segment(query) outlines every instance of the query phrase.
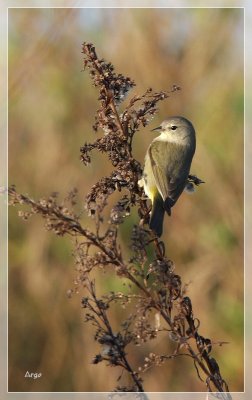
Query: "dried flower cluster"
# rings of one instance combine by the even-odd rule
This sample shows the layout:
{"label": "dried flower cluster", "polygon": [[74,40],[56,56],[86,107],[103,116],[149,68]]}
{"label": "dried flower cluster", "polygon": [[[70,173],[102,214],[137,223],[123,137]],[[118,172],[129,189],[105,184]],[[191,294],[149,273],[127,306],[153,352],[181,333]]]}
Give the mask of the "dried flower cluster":
{"label": "dried flower cluster", "polygon": [[[167,98],[180,87],[173,86],[170,91],[154,93],[150,88],[142,95],[131,98],[120,114],[119,106],[135,83],[129,78],[115,73],[112,65],[97,57],[94,45],[84,42],[82,49],[84,56],[84,68],[88,69],[94,85],[99,91],[98,100],[100,104],[95,119],[94,130],[102,130],[103,134],[91,144],[85,143],[81,149],[81,159],[85,165],[91,163],[91,152],[95,150],[106,154],[114,169],[112,173],[93,185],[86,197],[85,207],[94,218],[95,228],[94,232],[83,227],[79,216],[72,211],[76,192],[67,197],[70,207],[65,204],[58,206],[56,194],[45,200],[35,201],[26,196],[18,194],[13,186],[9,191],[11,204],[26,204],[30,207],[29,212],[22,215],[25,219],[38,212],[46,221],[46,227],[59,235],[69,234],[76,236],[75,260],[78,273],[76,284],[84,287],[85,295],[82,300],[82,306],[85,311],[85,320],[93,325],[95,332],[94,340],[100,345],[100,352],[94,356],[93,363],[97,364],[104,361],[111,366],[116,366],[127,372],[131,378],[131,384],[117,384],[115,391],[125,391],[144,392],[143,377],[145,371],[180,356],[186,355],[192,358],[199,378],[204,382],[208,391],[217,392],[219,397],[229,399],[228,386],[222,377],[217,362],[211,355],[213,345],[222,345],[200,335],[199,331],[200,321],[194,317],[190,298],[186,294],[186,286],[182,284],[181,277],[175,273],[175,264],[166,256],[164,243],[157,239],[147,226],[149,210],[146,198],[138,182],[142,173],[141,165],[132,155],[132,139],[140,127],[145,127],[157,111],[157,103]],[[131,365],[127,353],[128,346],[141,345],[156,338],[162,332],[167,332],[167,339],[176,343],[176,351],[172,354],[147,354],[141,365]],[[129,282],[126,293],[118,292],[109,292],[98,296],[92,273],[96,268],[105,269],[109,266],[116,276]],[[122,253],[118,237],[120,226],[131,213],[132,206],[138,209],[139,221],[128,234],[131,241],[131,257],[127,260]],[[113,328],[110,318],[114,306],[121,307],[127,316],[122,322],[120,330]],[[104,222],[103,212],[109,196],[116,191],[122,192],[121,199],[111,208],[109,220]],[[190,174],[189,179],[191,185],[199,185],[203,181]],[[152,251],[152,260],[148,257]]]}

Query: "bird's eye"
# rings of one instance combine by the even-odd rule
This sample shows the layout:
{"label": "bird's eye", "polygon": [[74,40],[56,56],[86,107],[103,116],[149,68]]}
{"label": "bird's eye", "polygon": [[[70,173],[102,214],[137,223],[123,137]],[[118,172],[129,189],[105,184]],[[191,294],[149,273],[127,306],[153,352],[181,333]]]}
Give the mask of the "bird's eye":
{"label": "bird's eye", "polygon": [[173,130],[176,130],[177,128],[177,126],[173,126],[175,125],[171,126],[172,131]]}

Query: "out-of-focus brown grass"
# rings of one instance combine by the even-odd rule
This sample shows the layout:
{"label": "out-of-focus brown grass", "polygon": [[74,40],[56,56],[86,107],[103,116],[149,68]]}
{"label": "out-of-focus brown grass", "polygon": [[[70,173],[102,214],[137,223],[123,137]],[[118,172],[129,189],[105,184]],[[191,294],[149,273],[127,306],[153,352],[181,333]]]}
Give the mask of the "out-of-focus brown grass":
{"label": "out-of-focus brown grass", "polygon": [[[191,171],[207,182],[192,196],[184,194],[178,202],[171,218],[166,217],[164,239],[170,256],[186,283],[190,282],[189,291],[196,316],[200,318],[202,334],[214,340],[228,341],[229,345],[213,350],[231,391],[243,391],[243,42],[243,9],[9,9],[9,184],[15,183],[18,190],[38,198],[59,190],[63,197],[71,188],[78,187],[80,206],[89,187],[112,169],[105,157],[94,154],[91,167],[84,167],[79,160],[79,148],[86,141],[92,141],[92,126],[97,105],[95,90],[92,86],[87,72],[82,72],[81,42],[89,40],[95,44],[99,55],[111,61],[119,72],[130,76],[138,83],[134,92],[141,94],[149,85],[157,90],[166,89],[175,83],[181,86],[182,90],[160,105],[160,114],[149,127],[138,134],[134,142],[134,155],[143,162],[145,152],[154,135],[149,131],[168,115],[183,115],[192,121],[197,131],[197,149]],[[68,300],[65,292],[74,285],[75,274],[71,252],[71,240],[58,238],[43,230],[41,218],[37,217],[26,223],[17,218],[17,210],[10,208],[9,219],[9,391],[110,391],[119,372],[102,364],[94,365],[90,361],[98,349],[93,341],[92,330],[83,320],[80,304],[81,293]],[[202,387],[190,360],[180,358],[168,362],[164,367],[148,372],[145,385],[146,391],[201,391]],[[172,346],[165,336],[137,354],[134,359],[142,362],[147,351],[172,352]],[[117,279],[104,275],[95,277],[101,290],[111,290],[117,286]],[[137,219],[136,215],[122,225],[123,250],[127,252],[129,229]],[[43,377],[34,381],[23,378],[27,370],[31,372],[42,372]],[[92,226],[92,221],[83,212],[83,225]],[[120,316],[114,315],[115,325]]]}

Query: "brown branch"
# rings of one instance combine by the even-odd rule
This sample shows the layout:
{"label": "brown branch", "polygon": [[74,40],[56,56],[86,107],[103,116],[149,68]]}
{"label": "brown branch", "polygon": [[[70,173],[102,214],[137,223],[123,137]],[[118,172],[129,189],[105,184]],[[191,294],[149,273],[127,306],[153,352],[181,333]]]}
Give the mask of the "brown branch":
{"label": "brown branch", "polygon": [[[91,162],[90,152],[94,150],[107,154],[114,168],[110,176],[103,178],[93,186],[87,196],[85,205],[89,213],[96,216],[95,223],[95,233],[83,227],[78,216],[71,210],[58,204],[54,195],[47,200],[34,201],[28,196],[18,194],[13,186],[8,190],[11,205],[22,204],[30,206],[30,211],[21,215],[26,219],[33,214],[39,214],[45,219],[47,228],[62,236],[66,234],[77,236],[82,244],[76,250],[80,265],[80,281],[89,292],[90,298],[84,297],[81,305],[89,310],[85,318],[96,327],[95,339],[102,345],[106,344],[110,349],[107,355],[100,354],[95,357],[94,364],[106,360],[112,365],[123,367],[132,376],[134,387],[117,387],[121,391],[144,391],[142,379],[129,362],[125,349],[129,343],[136,344],[155,338],[159,331],[152,326],[153,322],[147,318],[154,309],[161,317],[178,344],[177,355],[182,347],[187,350],[186,355],[193,359],[198,376],[200,372],[204,373],[208,390],[212,392],[212,387],[223,396],[228,387],[221,375],[217,362],[210,354],[212,350],[213,342],[199,334],[199,322],[193,315],[191,300],[185,296],[181,277],[174,272],[174,263],[166,257],[164,244],[146,226],[149,210],[142,189],[138,185],[138,179],[141,178],[142,170],[140,163],[132,157],[132,138],[141,126],[145,127],[156,112],[158,102],[168,98],[178,87],[174,86],[171,90],[154,93],[149,88],[142,96],[135,96],[130,100],[123,113],[119,116],[117,105],[124,99],[126,94],[135,84],[131,79],[115,73],[112,65],[97,57],[93,44],[84,43],[82,48],[84,56],[84,67],[89,69],[94,84],[99,90],[100,107],[97,112],[94,129],[102,128],[104,135],[90,144],[85,143],[81,150],[81,158],[85,165]],[[103,299],[98,299],[90,274],[94,268],[105,268],[108,264],[114,267],[115,274],[119,277],[127,278],[131,286],[137,291],[135,313],[127,320],[122,323],[121,331],[115,334],[106,310],[119,301],[125,308],[125,303],[134,299],[129,294],[119,295],[104,294]],[[132,260],[126,260],[121,251],[118,236],[118,229],[133,207],[137,207],[141,223],[132,230]],[[107,225],[102,218],[102,213],[107,204],[108,197],[117,190],[126,193],[110,211],[110,218]],[[204,182],[194,175],[189,175],[188,180],[193,185],[198,185]],[[154,365],[171,357],[156,356],[150,362]],[[148,261],[147,251],[152,250],[152,262]],[[100,235],[101,228],[106,226],[106,234]],[[135,102],[141,102],[141,106],[135,109]],[[197,350],[196,352],[188,341],[191,340]],[[92,247],[96,248],[94,252],[89,252]],[[133,320],[136,328],[130,326]],[[232,398],[227,394],[227,399]]]}

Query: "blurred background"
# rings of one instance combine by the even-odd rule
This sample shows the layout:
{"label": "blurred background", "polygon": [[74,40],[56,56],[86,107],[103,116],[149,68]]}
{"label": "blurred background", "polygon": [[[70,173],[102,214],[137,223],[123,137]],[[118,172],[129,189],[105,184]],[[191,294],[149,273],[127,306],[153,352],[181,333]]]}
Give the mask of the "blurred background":
{"label": "blurred background", "polygon": [[[79,208],[83,207],[83,200],[89,189],[98,179],[111,172],[111,167],[105,156],[93,154],[91,166],[85,168],[79,159],[79,147],[97,137],[92,131],[95,111],[98,107],[97,92],[91,83],[88,72],[83,72],[81,45],[83,41],[93,42],[99,56],[113,63],[117,72],[132,77],[137,85],[130,95],[143,93],[148,86],[157,90],[167,90],[175,83],[183,89],[160,104],[160,111],[150,125],[136,134],[134,141],[134,156],[142,163],[148,146],[153,137],[149,130],[158,125],[166,116],[182,115],[193,121],[197,134],[197,148],[191,171],[206,182],[198,188],[194,195],[183,194],[174,209],[172,217],[165,219],[164,241],[170,258],[176,263],[176,271],[189,286],[188,293],[192,300],[195,317],[201,320],[200,333],[214,341],[222,340],[230,343],[222,347],[215,347],[213,351],[231,391],[243,391],[243,164],[243,9],[48,9],[9,9],[9,185],[15,184],[19,192],[28,194],[36,199],[57,191],[62,199],[75,186],[79,192]],[[108,391],[113,389],[120,371],[102,364],[94,365],[90,362],[99,349],[93,338],[93,329],[83,322],[83,311],[80,306],[83,290],[69,299],[67,290],[73,288],[77,273],[74,269],[73,244],[69,238],[58,238],[43,228],[43,222],[38,215],[25,223],[17,217],[18,209],[10,208],[9,213],[9,391],[45,391],[49,392]],[[204,391],[205,387],[198,378],[191,359],[186,358],[169,361],[163,367],[150,370],[145,376],[145,391]],[[137,365],[144,362],[144,357],[150,352],[171,353],[175,347],[163,337],[135,350],[131,360]],[[100,293],[117,289],[117,280],[111,273],[96,276]],[[121,238],[126,259],[130,227],[138,221],[135,212],[121,227]],[[42,372],[43,378],[35,380],[24,379],[25,372]],[[93,228],[92,221],[83,213],[83,225]],[[116,327],[120,320],[120,313],[115,312],[112,319]]]}

